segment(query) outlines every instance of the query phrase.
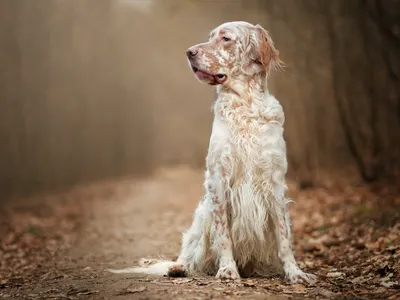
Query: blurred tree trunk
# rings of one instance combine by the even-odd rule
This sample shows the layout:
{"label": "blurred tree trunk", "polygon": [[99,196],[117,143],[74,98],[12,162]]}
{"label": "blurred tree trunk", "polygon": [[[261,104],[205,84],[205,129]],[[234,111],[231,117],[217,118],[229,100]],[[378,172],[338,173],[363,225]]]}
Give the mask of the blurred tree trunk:
{"label": "blurred tree trunk", "polygon": [[347,143],[362,177],[367,181],[396,178],[399,174],[400,138],[400,2],[393,0],[359,0],[343,1],[329,1],[323,2],[327,9],[327,20],[330,38],[335,96],[342,126],[344,130]]}
{"label": "blurred tree trunk", "polygon": [[269,29],[287,67],[283,74],[274,74],[271,78],[271,87],[284,107],[286,116],[285,134],[288,145],[289,172],[304,187],[329,181],[337,181],[341,177],[347,181],[355,175],[367,182],[377,180],[398,180],[400,171],[400,1],[396,0],[287,0],[283,1],[269,0],[259,0],[251,4],[254,12],[263,11],[266,16],[258,21]]}

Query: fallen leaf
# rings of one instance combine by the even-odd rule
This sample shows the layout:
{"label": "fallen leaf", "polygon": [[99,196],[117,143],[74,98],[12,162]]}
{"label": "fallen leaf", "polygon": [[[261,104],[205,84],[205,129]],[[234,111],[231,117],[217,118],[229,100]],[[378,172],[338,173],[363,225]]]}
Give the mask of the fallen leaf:
{"label": "fallen leaf", "polygon": [[390,288],[398,285],[398,283],[394,281],[383,281],[383,280],[379,283],[383,286],[387,288]]}
{"label": "fallen leaf", "polygon": [[242,286],[247,287],[255,287],[256,285],[256,283],[255,282],[251,280],[248,280],[242,284],[244,285]]}
{"label": "fallen leaf", "polygon": [[334,278],[345,277],[346,275],[345,273],[341,272],[330,272],[326,274],[326,277],[329,278]]}
{"label": "fallen leaf", "polygon": [[301,292],[305,291],[305,286],[301,284],[296,284],[291,287],[293,287],[295,291],[299,292],[300,290]]}
{"label": "fallen leaf", "polygon": [[383,277],[389,273],[391,273],[395,271],[387,265],[384,266],[384,267],[377,269],[377,273],[382,277]]}
{"label": "fallen leaf", "polygon": [[326,297],[327,298],[331,298],[336,295],[335,294],[335,293],[326,289],[322,288],[317,288],[313,291],[313,295]]}
{"label": "fallen leaf", "polygon": [[77,293],[77,295],[88,295],[100,293],[99,292],[98,290],[89,290],[87,291],[82,291]]}
{"label": "fallen leaf", "polygon": [[138,293],[146,291],[147,288],[144,286],[140,286],[142,287],[134,288],[128,288],[125,290],[127,294],[128,293]]}
{"label": "fallen leaf", "polygon": [[361,284],[370,280],[372,279],[370,277],[360,276],[358,277],[357,277],[351,280],[352,283],[355,284]]}
{"label": "fallen leaf", "polygon": [[177,278],[179,279],[175,279],[171,281],[176,284],[181,284],[188,283],[194,280],[190,278]]}
{"label": "fallen leaf", "polygon": [[294,284],[296,285],[292,285],[287,288],[288,287],[283,288],[282,292],[285,294],[305,294],[307,292],[304,285],[300,284]]}
{"label": "fallen leaf", "polygon": [[0,287],[2,287],[6,285],[8,281],[8,279],[2,279],[0,282]]}

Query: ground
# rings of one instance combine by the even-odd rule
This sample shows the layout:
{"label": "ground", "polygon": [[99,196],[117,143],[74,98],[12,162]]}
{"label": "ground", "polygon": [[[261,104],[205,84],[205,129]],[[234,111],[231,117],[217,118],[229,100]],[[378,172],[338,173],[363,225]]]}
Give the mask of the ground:
{"label": "ground", "polygon": [[221,282],[211,277],[173,278],[139,275],[110,274],[105,269],[132,266],[142,257],[157,257],[174,258],[179,254],[181,234],[190,224],[195,206],[202,193],[202,172],[184,168],[161,170],[154,177],[143,179],[128,179],[111,182],[103,182],[76,188],[66,192],[15,200],[1,207],[0,234],[0,299],[304,299],[400,299],[400,197],[384,186],[322,187],[299,190],[294,183],[289,183],[290,195],[296,202],[290,206],[293,224],[295,254],[302,268],[319,276],[317,283],[310,285],[289,285],[281,278],[256,278],[242,279],[241,283]]}

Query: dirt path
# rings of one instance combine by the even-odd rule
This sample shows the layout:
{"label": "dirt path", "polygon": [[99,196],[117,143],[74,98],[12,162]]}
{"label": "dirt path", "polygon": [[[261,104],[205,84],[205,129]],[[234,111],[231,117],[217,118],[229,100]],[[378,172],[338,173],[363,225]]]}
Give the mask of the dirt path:
{"label": "dirt path", "polygon": [[303,268],[318,275],[320,280],[313,286],[287,285],[281,278],[259,279],[245,279],[240,283],[222,283],[212,278],[181,278],[173,279],[139,275],[116,275],[104,271],[109,267],[117,268],[135,265],[142,256],[173,258],[179,253],[181,234],[190,224],[195,206],[202,194],[203,173],[183,168],[161,171],[155,178],[103,183],[73,190],[67,193],[30,199],[3,208],[1,232],[0,299],[301,299],[305,298],[322,299],[399,299],[400,255],[400,198],[387,190],[381,189],[373,191],[366,187],[356,187],[340,190],[312,189],[300,191],[290,184],[292,197],[298,202],[291,207],[295,240],[296,255]]}

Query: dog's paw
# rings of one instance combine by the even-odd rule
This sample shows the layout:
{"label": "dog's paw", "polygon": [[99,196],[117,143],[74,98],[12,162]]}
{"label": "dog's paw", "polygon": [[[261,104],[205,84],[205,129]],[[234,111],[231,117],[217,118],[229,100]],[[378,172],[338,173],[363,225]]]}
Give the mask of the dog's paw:
{"label": "dog's paw", "polygon": [[185,277],[187,275],[185,270],[184,265],[180,264],[174,264],[168,268],[168,276],[171,277]]}
{"label": "dog's paw", "polygon": [[240,279],[240,275],[239,274],[236,266],[234,265],[226,265],[228,266],[221,267],[218,271],[216,277],[216,278],[221,279],[225,279],[236,280]]}
{"label": "dog's paw", "polygon": [[299,273],[293,274],[288,274],[287,277],[291,284],[292,283],[311,283],[315,281],[316,281],[317,278],[316,275],[300,271]]}
{"label": "dog's paw", "polygon": [[286,277],[290,283],[310,283],[316,281],[317,277],[316,275],[308,273],[306,273],[302,271],[297,266],[295,267],[290,268],[290,270],[286,271]]}

